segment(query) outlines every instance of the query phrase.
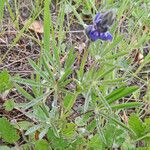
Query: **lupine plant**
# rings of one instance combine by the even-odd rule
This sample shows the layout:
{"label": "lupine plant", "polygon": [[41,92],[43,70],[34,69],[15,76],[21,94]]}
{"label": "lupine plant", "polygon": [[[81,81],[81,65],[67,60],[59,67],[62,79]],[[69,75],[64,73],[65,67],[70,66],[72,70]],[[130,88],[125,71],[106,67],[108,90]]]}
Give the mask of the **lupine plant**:
{"label": "lupine plant", "polygon": [[[6,70],[0,74],[0,81],[5,87],[0,86],[0,91],[3,96],[5,91],[13,88],[26,99],[22,104],[11,100],[3,104],[5,111],[11,112],[13,109],[18,111],[25,119],[17,120],[10,122],[8,118],[4,117],[0,118],[0,136],[3,144],[0,149],[18,149],[29,150],[33,149],[38,150],[86,150],[125,149],[134,150],[140,147],[148,149],[150,148],[149,136],[150,132],[150,122],[149,118],[142,118],[143,113],[144,102],[139,100],[139,92],[141,87],[131,84],[134,78],[139,79],[136,73],[132,73],[131,61],[127,59],[132,49],[138,46],[148,39],[147,34],[142,36],[136,43],[130,42],[124,35],[120,33],[118,28],[119,20],[125,10],[129,7],[133,7],[133,3],[128,0],[118,3],[118,11],[115,9],[106,9],[102,2],[103,9],[97,10],[97,5],[95,1],[89,1],[85,3],[81,1],[74,2],[75,5],[69,1],[65,0],[60,2],[56,1],[54,5],[48,0],[44,0],[44,36],[43,41],[40,41],[41,50],[39,59],[35,61],[29,58],[28,61],[33,70],[29,78],[25,78],[18,75],[10,76]],[[82,34],[86,39],[85,46],[81,49],[82,53],[78,52],[73,44],[68,48],[66,44],[64,49],[64,41],[66,41],[67,33],[70,33],[71,22],[66,23],[66,19],[69,14],[75,15],[75,19],[83,28]],[[87,11],[94,17],[87,26],[78,12],[79,6],[83,4]],[[49,6],[56,5],[57,11],[56,24],[54,24]],[[21,33],[28,29],[31,19],[28,25],[23,28],[14,41],[13,44],[19,39]],[[148,62],[150,55],[147,55],[144,59],[143,66]],[[136,24],[134,24],[133,30],[136,29]],[[64,31],[64,25],[68,24]],[[112,2],[108,3],[114,7]],[[146,84],[144,79],[141,80]],[[9,87],[13,83],[13,87]],[[37,11],[37,16],[40,14]],[[37,17],[34,16],[33,20]],[[130,113],[132,110],[132,116]]]}

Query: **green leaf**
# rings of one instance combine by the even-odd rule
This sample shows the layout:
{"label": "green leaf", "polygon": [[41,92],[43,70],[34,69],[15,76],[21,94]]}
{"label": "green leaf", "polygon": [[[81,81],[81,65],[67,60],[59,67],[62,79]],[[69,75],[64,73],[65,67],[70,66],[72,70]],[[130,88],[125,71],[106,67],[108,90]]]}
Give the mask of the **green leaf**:
{"label": "green leaf", "polygon": [[144,103],[138,102],[127,102],[129,103],[124,103],[116,105],[112,105],[111,108],[114,109],[118,109],[116,110],[121,109],[134,108],[142,105]]}
{"label": "green leaf", "polygon": [[49,81],[49,77],[47,76],[48,75],[44,73],[39,66],[35,64],[35,62],[30,59],[28,60],[30,64],[38,74],[42,77],[44,78],[42,79],[46,79],[44,80]]}
{"label": "green leaf", "polygon": [[53,83],[55,80],[54,74],[52,72],[45,58],[46,57],[42,57],[42,60],[44,67],[46,70],[50,78],[50,81],[51,79]]}
{"label": "green leaf", "polygon": [[129,117],[128,124],[129,122],[129,127],[135,132],[138,138],[142,136],[143,134],[144,136],[144,130],[142,121],[137,115],[133,114]]}
{"label": "green leaf", "polygon": [[49,126],[46,127],[41,131],[39,135],[39,139],[42,139],[47,133],[49,129]]}
{"label": "green leaf", "polygon": [[96,118],[96,124],[99,136],[102,142],[106,144],[106,139],[104,133],[103,127],[101,125],[100,116],[97,115]]}
{"label": "green leaf", "polygon": [[49,149],[49,145],[47,141],[43,139],[36,141],[35,144],[35,150],[48,150]]}
{"label": "green leaf", "polygon": [[50,18],[51,20],[50,15],[50,7],[49,9],[51,1],[52,0],[45,0],[44,3],[44,51],[48,51],[49,53],[50,49]]}
{"label": "green leaf", "polygon": [[91,101],[91,86],[86,93],[85,95],[85,99],[84,108],[83,107],[85,113],[88,109],[89,105]]}
{"label": "green leaf", "polygon": [[12,88],[12,83],[10,79],[10,75],[9,75],[8,71],[5,70],[1,72],[0,75],[0,93],[4,93],[3,92]]}
{"label": "green leaf", "polygon": [[36,131],[41,128],[41,127],[40,123],[39,125],[35,125],[28,129],[25,133],[25,135],[28,135],[35,132]]}
{"label": "green leaf", "polygon": [[0,146],[0,150],[16,150],[12,148],[10,148],[7,146]]}
{"label": "green leaf", "polygon": [[9,111],[13,110],[14,106],[14,100],[10,99],[8,101],[7,99],[3,105],[4,105],[6,111]]}
{"label": "green leaf", "polygon": [[72,73],[72,69],[70,68],[68,68],[68,70],[67,68],[61,77],[59,81],[60,86],[61,84],[60,83],[64,81],[67,77],[68,76]]}
{"label": "green leaf", "polygon": [[2,138],[3,139],[7,142],[9,143],[13,143],[19,140],[20,137],[19,136],[17,133],[17,131],[10,123],[6,118],[0,118],[0,135]]}
{"label": "green leaf", "polygon": [[97,134],[93,136],[88,143],[87,148],[87,149],[96,150],[103,150],[103,144],[99,136],[97,135],[99,134]]}
{"label": "green leaf", "polygon": [[37,105],[33,107],[34,114],[38,120],[45,121],[47,118],[47,116],[43,109],[42,105],[45,105],[42,103],[41,105]]}
{"label": "green leaf", "polygon": [[102,56],[104,56],[111,51],[112,51],[113,47],[114,48],[123,40],[124,36],[122,34],[120,37],[118,34],[110,45],[107,45],[109,46],[105,48],[103,54],[102,52]]}
{"label": "green leaf", "polygon": [[32,100],[34,99],[31,95],[20,86],[17,84],[15,84],[16,89],[17,87],[18,92],[22,94],[26,99],[31,101]]}
{"label": "green leaf", "polygon": [[34,81],[30,79],[24,79],[19,77],[15,77],[11,79],[12,81],[22,84],[31,86],[36,87],[50,87],[50,85],[46,84],[39,83]]}
{"label": "green leaf", "polygon": [[65,128],[63,128],[62,133],[66,138],[70,138],[73,137],[76,132],[76,124],[72,123],[67,123],[65,126]]}
{"label": "green leaf", "polygon": [[3,20],[4,8],[5,0],[1,0],[0,5],[0,25],[1,23],[2,18]]}
{"label": "green leaf", "polygon": [[127,130],[131,132],[131,133],[135,133],[134,132],[132,129],[132,128],[126,126],[125,124],[114,118],[109,115],[105,114],[101,112],[98,113],[103,116],[107,119],[110,120],[115,123]]}
{"label": "green leaf", "polygon": [[65,32],[63,32],[64,30],[65,13],[64,9],[65,11],[65,7],[63,3],[61,5],[60,3],[59,12],[57,18],[55,29],[56,32],[58,29],[58,49],[61,49],[62,47],[62,43],[65,37]]}
{"label": "green leaf", "polygon": [[53,54],[55,62],[55,66],[59,72],[60,70],[60,65],[61,67],[60,58],[60,51],[58,47],[57,46],[57,42],[55,36],[55,30],[53,26],[52,19],[51,21],[51,34],[52,40]]}
{"label": "green leaf", "polygon": [[60,149],[65,150],[67,148],[69,143],[67,142],[69,141],[62,139],[64,138],[59,138],[55,136],[54,132],[50,129],[49,130],[47,134],[47,137],[49,141],[50,141],[53,148],[54,149],[62,150]]}
{"label": "green leaf", "polygon": [[[13,21],[15,21],[15,12],[13,12],[13,9],[10,5],[9,1],[7,0],[5,0],[5,4],[6,4],[8,10],[7,10],[9,13],[12,20]],[[17,26],[15,22],[14,22],[16,26]]]}
{"label": "green leaf", "polygon": [[99,69],[99,71],[94,74],[96,74],[96,78],[98,78],[96,80],[103,78],[104,77],[110,73],[116,68],[114,67],[113,67],[109,69],[106,71],[105,71],[101,69]]}
{"label": "green leaf", "polygon": [[116,54],[111,55],[106,57],[106,59],[115,59],[121,56],[123,56],[129,53],[126,51],[121,52],[123,51],[120,52]]}
{"label": "green leaf", "polygon": [[74,13],[74,14],[77,18],[78,19],[80,24],[84,27],[85,27],[85,24],[82,19],[80,15],[81,14],[77,14],[79,13],[77,12],[75,7],[73,6],[75,5],[73,5],[68,1],[67,0],[68,4]]}
{"label": "green leaf", "polygon": [[73,65],[75,58],[76,54],[73,53],[73,49],[74,50],[72,47],[69,51],[67,58],[65,62],[65,69],[70,68],[71,68],[72,64]]}
{"label": "green leaf", "polygon": [[55,66],[54,61],[53,63],[53,58],[50,52],[48,51],[44,51],[44,55],[43,58],[45,55],[46,60],[48,60],[51,65],[54,66]]}
{"label": "green leaf", "polygon": [[117,125],[110,122],[109,121],[107,125],[105,125],[104,130],[105,137],[107,142],[106,146],[109,148],[113,148],[112,147],[114,144],[116,148],[119,148],[122,143],[123,143],[125,139],[124,130],[122,129],[118,126],[115,126]]}
{"label": "green leaf", "polygon": [[132,93],[138,89],[138,87],[136,86],[133,86],[129,87],[122,87],[117,89],[112,92],[107,96],[106,95],[106,100],[107,100],[109,104],[113,103],[113,102],[122,98]]}
{"label": "green leaf", "polygon": [[88,51],[85,51],[83,56],[82,61],[80,67],[80,68],[77,73],[79,81],[80,80],[82,80],[84,71],[85,64],[88,56]]}
{"label": "green leaf", "polygon": [[94,120],[89,124],[87,125],[87,129],[89,132],[93,132],[96,126],[96,120]]}
{"label": "green leaf", "polygon": [[16,128],[22,131],[24,130],[28,130],[32,125],[33,127],[33,123],[25,120],[24,121],[20,121],[15,124],[15,128]]}
{"label": "green leaf", "polygon": [[73,106],[77,96],[76,94],[72,94],[70,93],[66,95],[64,99],[64,104],[65,112],[69,112]]}
{"label": "green leaf", "polygon": [[48,93],[50,92],[46,93],[34,99],[25,105],[23,108],[25,110],[33,106],[47,98],[47,96],[51,93]]}

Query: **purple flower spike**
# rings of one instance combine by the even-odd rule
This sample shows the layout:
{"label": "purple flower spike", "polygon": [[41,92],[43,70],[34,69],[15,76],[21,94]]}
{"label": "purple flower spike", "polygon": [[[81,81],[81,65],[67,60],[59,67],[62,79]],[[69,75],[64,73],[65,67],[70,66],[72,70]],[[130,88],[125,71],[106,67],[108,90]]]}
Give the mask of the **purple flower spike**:
{"label": "purple flower spike", "polygon": [[112,25],[115,18],[115,15],[113,10],[109,10],[111,11],[108,11],[102,14],[101,13],[97,13],[93,21],[93,24],[88,26],[87,27],[85,30],[86,33],[90,40],[91,39],[93,41],[95,41],[99,39],[103,40],[104,41],[109,41],[107,40],[111,41],[113,38],[111,34],[110,34],[108,30],[109,30],[110,26]]}
{"label": "purple flower spike", "polygon": [[99,34],[98,30],[95,29],[93,25],[91,25],[87,26],[87,28],[85,30],[86,33],[90,40],[91,39],[93,41],[95,41],[99,39]]}
{"label": "purple flower spike", "polygon": [[97,13],[93,21],[94,24],[96,24],[102,21],[102,14],[101,13]]}
{"label": "purple flower spike", "polygon": [[93,25],[89,25],[85,30],[86,33],[90,40],[91,39],[93,41],[95,41],[99,39],[106,41],[109,40],[111,41],[113,37],[112,36],[108,31],[104,33],[99,32],[99,30],[94,28],[94,26]]}
{"label": "purple flower spike", "polygon": [[111,34],[107,31],[108,32],[102,33],[99,34],[99,38],[105,41],[110,40],[108,41],[112,41],[113,38]]}

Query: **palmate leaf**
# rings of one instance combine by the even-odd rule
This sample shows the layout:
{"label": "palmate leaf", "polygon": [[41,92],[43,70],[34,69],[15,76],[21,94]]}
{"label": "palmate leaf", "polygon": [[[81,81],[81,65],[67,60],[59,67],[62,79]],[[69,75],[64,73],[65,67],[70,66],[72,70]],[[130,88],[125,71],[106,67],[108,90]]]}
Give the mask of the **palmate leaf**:
{"label": "palmate leaf", "polygon": [[3,139],[7,142],[9,143],[13,143],[19,140],[20,137],[19,136],[17,133],[17,131],[10,123],[6,118],[0,118],[0,135],[2,138]]}

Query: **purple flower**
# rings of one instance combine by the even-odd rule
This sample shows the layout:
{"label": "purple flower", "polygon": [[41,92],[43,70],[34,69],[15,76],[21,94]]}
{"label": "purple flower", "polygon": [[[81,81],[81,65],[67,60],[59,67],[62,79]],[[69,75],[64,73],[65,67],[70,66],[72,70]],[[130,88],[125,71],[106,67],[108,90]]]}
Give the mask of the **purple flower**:
{"label": "purple flower", "polygon": [[90,40],[91,39],[93,41],[95,41],[99,39],[106,41],[108,40],[111,41],[113,37],[112,36],[108,31],[106,32],[99,32],[99,30],[94,28],[94,25],[91,25],[87,26],[87,28],[85,30],[86,33]]}
{"label": "purple flower", "polygon": [[95,41],[99,39],[106,41],[109,40],[111,41],[113,38],[111,34],[110,34],[108,30],[109,28],[113,23],[115,17],[114,12],[115,11],[110,10],[103,14],[99,13],[97,13],[93,21],[93,25],[90,25],[86,27],[85,31],[87,35],[89,38],[90,39],[93,41]]}
{"label": "purple flower", "polygon": [[97,13],[93,21],[95,24],[96,24],[102,21],[102,14],[101,13]]}

